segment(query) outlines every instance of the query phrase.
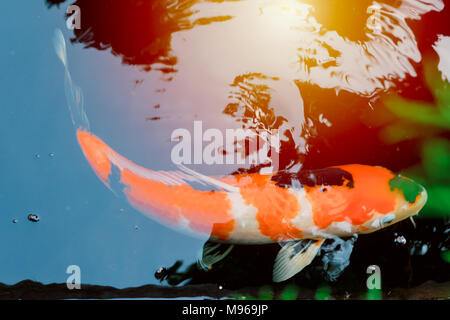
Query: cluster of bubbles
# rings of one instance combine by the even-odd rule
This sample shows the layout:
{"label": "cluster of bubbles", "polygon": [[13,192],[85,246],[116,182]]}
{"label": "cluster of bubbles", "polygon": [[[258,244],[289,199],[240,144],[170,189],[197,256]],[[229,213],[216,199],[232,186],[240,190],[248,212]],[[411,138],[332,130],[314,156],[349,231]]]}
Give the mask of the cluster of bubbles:
{"label": "cluster of bubbles", "polygon": [[[40,220],[39,216],[36,214],[30,213],[27,218],[29,221],[34,222],[39,222]],[[15,224],[19,222],[19,220],[15,218],[11,221]]]}
{"label": "cluster of bubbles", "polygon": [[[47,155],[51,158],[53,158],[55,155],[55,153],[53,152],[51,152]],[[38,159],[42,158],[40,157],[42,156],[38,153],[39,154],[35,154],[35,158]]]}
{"label": "cluster of bubbles", "polygon": [[395,237],[394,241],[396,244],[405,245],[407,242],[406,238],[402,235],[398,235],[397,233],[394,234]]}
{"label": "cluster of bubbles", "polygon": [[40,219],[38,215],[34,214],[29,214],[28,216],[28,220],[32,222],[39,222]]}

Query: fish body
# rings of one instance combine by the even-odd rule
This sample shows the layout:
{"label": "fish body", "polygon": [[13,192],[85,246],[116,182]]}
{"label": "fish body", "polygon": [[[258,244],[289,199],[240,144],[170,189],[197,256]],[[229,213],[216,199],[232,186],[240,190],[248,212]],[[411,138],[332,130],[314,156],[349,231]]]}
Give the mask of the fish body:
{"label": "fish body", "polygon": [[[170,172],[150,170],[140,166],[120,155],[100,139],[86,130],[77,129],[77,138],[84,153],[90,164],[103,183],[116,192],[123,193],[130,204],[138,210],[158,221],[180,231],[193,235],[208,236],[214,241],[238,244],[260,244],[307,239],[316,239],[331,236],[343,237],[357,234],[373,232],[418,213],[425,203],[427,198],[426,190],[410,179],[396,175],[387,169],[379,167],[353,164],[308,171],[297,174],[281,173],[274,175],[256,173],[235,175],[224,177],[207,177],[188,169]],[[197,190],[189,184],[194,181],[199,181],[210,186],[216,190]],[[408,198],[405,193],[409,191],[413,196]]]}
{"label": "fish body", "polygon": [[[410,179],[397,175],[383,167],[353,164],[295,173],[281,172],[274,175],[255,173],[218,177],[209,177],[181,166],[179,171],[154,171],[138,165],[120,155],[99,138],[81,127],[77,129],[78,141],[89,163],[102,182],[117,194],[122,194],[134,208],[165,225],[193,236],[210,237],[203,249],[203,255],[199,262],[200,266],[209,268],[229,254],[235,244],[262,244],[278,242],[282,247],[275,260],[273,271],[273,281],[280,282],[289,279],[310,264],[319,251],[326,238],[335,238],[373,232],[417,214],[427,201],[427,194],[424,188]],[[212,190],[200,190],[193,187],[190,182],[201,182]]]}

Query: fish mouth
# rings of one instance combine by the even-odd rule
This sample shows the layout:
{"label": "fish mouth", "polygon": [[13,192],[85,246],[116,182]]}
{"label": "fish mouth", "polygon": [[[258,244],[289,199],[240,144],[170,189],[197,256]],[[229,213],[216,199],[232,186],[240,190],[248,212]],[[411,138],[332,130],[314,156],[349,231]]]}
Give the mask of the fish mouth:
{"label": "fish mouth", "polygon": [[397,193],[399,198],[398,202],[399,204],[399,208],[396,215],[398,219],[396,219],[397,221],[402,220],[410,216],[417,215],[425,205],[427,201],[428,196],[425,188],[411,179],[401,175],[397,175],[389,181],[389,183],[391,190]]}
{"label": "fish mouth", "polygon": [[417,215],[420,211],[425,205],[428,199],[428,195],[426,190],[424,187],[420,186],[423,190],[422,191],[418,197],[414,206],[416,209],[416,213],[413,215]]}
{"label": "fish mouth", "polygon": [[418,192],[414,198],[410,198],[406,197],[403,193],[399,192],[397,194],[397,208],[394,212],[390,212],[396,215],[394,219],[385,223],[382,222],[382,218],[388,214],[378,214],[376,221],[378,221],[376,225],[365,225],[365,230],[361,230],[357,233],[364,234],[371,233],[381,229],[385,228],[402,221],[410,218],[416,215],[418,215],[427,202],[428,196],[426,189],[422,186],[412,181],[411,179],[405,178],[409,182],[414,183],[416,188],[419,187],[421,192]]}

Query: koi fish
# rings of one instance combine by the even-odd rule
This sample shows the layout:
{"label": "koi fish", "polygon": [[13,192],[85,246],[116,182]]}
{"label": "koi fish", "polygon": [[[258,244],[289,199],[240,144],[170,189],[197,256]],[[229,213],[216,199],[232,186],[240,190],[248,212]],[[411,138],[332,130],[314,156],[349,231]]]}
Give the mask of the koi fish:
{"label": "koi fish", "polygon": [[[123,194],[131,205],[148,216],[179,231],[194,235],[208,235],[212,241],[223,245],[211,245],[204,249],[203,263],[210,265],[224,258],[231,251],[233,244],[264,244],[278,242],[282,247],[275,260],[273,280],[277,282],[287,280],[312,262],[327,237],[343,237],[374,232],[418,213],[427,201],[427,194],[424,188],[410,179],[397,175],[382,167],[353,164],[295,173],[260,174],[256,173],[217,177],[205,176],[182,166],[179,171],[154,171],[138,165],[120,155],[99,138],[83,128],[79,128],[76,133],[79,144],[94,171],[103,183],[115,192]],[[199,181],[215,190],[197,190],[189,184],[194,181]]]}

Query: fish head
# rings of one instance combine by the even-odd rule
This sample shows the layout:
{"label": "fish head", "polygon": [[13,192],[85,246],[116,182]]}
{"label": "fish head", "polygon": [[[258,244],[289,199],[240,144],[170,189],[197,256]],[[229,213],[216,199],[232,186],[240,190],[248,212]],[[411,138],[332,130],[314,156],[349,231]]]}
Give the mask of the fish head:
{"label": "fish head", "polygon": [[355,194],[351,198],[357,212],[357,205],[361,206],[363,214],[359,216],[360,219],[369,218],[366,222],[362,223],[357,227],[358,233],[370,233],[389,226],[418,214],[427,202],[427,193],[424,187],[410,178],[394,173],[386,168],[375,166],[355,166],[349,166],[345,169],[350,172],[354,180],[352,191]]}
{"label": "fish head", "polygon": [[304,180],[306,192],[312,211],[312,219],[316,227],[322,232],[338,236],[348,236],[358,233],[370,233],[408,218],[419,213],[427,201],[427,192],[422,186],[411,179],[394,173],[385,167],[351,164],[321,170],[319,174],[312,172]]}
{"label": "fish head", "polygon": [[425,205],[428,197],[426,190],[422,185],[407,177],[400,175],[396,175],[389,180],[390,191],[396,199],[395,201],[396,205],[393,211],[386,213],[375,213],[373,217],[364,225],[368,228],[367,233],[373,232],[383,228],[388,227],[396,223],[414,216],[418,214]]}

